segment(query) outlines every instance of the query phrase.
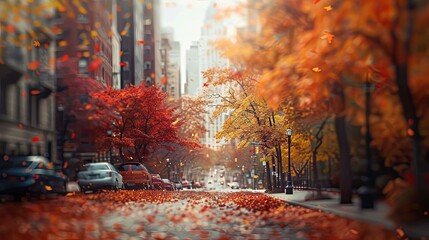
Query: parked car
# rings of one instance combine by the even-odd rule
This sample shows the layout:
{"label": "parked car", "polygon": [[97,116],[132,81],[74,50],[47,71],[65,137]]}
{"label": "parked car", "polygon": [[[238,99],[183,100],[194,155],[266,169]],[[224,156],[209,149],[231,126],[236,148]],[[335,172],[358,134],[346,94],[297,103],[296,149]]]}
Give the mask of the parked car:
{"label": "parked car", "polygon": [[230,189],[239,189],[240,187],[238,182],[232,182],[228,185],[232,188]]}
{"label": "parked car", "polygon": [[29,194],[42,194],[49,193],[64,194],[67,192],[66,187],[67,182],[66,177],[60,170],[56,171],[53,166],[53,163],[50,163],[48,159],[42,156],[15,156],[0,160],[0,194],[7,194],[19,197]]}
{"label": "parked car", "polygon": [[182,180],[181,184],[182,184],[183,189],[190,189],[191,188],[191,184],[186,180]]}
{"label": "parked car", "polygon": [[163,187],[165,190],[174,191],[175,189],[175,187],[173,183],[169,181],[171,180],[167,179],[162,179],[162,180],[164,183]]}
{"label": "parked car", "polygon": [[127,189],[152,189],[154,188],[153,183],[152,176],[144,165],[138,162],[129,162],[121,164],[118,167],[119,172],[122,176],[123,177],[123,181]]}
{"label": "parked car", "polygon": [[85,170],[78,173],[78,184],[82,192],[91,191],[97,191],[103,189],[111,189],[115,190],[121,189],[125,189],[125,185],[124,185],[122,176],[115,168],[112,164],[105,162],[99,162],[95,163],[91,163],[84,165]]}
{"label": "parked car", "polygon": [[163,190],[164,188],[164,183],[162,179],[159,174],[152,174],[152,182],[153,180],[154,189],[159,190]]}
{"label": "parked car", "polygon": [[178,190],[183,190],[183,187],[181,183],[177,181],[175,182],[174,183],[177,191]]}
{"label": "parked car", "polygon": [[195,181],[193,185],[194,190],[196,188],[201,188],[202,187],[200,182],[196,181]]}

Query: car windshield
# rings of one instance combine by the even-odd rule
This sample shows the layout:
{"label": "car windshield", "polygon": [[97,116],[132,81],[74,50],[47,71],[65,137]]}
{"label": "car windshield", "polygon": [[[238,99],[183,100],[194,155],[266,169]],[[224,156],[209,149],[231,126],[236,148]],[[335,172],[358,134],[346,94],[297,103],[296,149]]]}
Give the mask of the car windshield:
{"label": "car windshield", "polygon": [[86,166],[87,171],[103,170],[109,170],[109,167],[105,164],[91,164]]}

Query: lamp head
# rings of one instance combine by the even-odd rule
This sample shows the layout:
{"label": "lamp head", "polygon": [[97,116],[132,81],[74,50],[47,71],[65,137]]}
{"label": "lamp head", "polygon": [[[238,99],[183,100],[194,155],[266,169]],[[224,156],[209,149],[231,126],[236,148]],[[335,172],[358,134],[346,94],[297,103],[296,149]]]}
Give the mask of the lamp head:
{"label": "lamp head", "polygon": [[286,131],[287,135],[290,136],[292,135],[292,131],[289,127]]}

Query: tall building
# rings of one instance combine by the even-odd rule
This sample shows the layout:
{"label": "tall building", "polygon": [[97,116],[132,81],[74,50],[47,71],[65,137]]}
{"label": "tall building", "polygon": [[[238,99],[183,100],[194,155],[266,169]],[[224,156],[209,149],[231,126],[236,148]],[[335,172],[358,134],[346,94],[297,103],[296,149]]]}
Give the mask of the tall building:
{"label": "tall building", "polygon": [[[55,71],[54,67],[55,51],[55,38],[52,28],[54,9],[49,7],[48,0],[22,1],[1,0],[0,5],[1,20],[0,25],[0,156],[7,155],[44,155],[52,161],[56,160],[55,107],[55,98],[53,93],[55,89]],[[43,3],[45,7],[40,11],[22,11],[22,9],[40,9]]]}
{"label": "tall building", "polygon": [[111,28],[112,50],[112,77],[113,79],[112,88],[117,89],[121,89],[121,74],[120,76],[121,66],[120,67],[121,58],[120,54],[121,48],[121,37],[118,31],[118,27],[117,23],[118,17],[118,13],[117,8],[118,10],[117,0],[112,0],[112,24]]}
{"label": "tall building", "polygon": [[68,161],[76,160],[81,163],[106,160],[106,154],[98,152],[96,146],[93,117],[93,108],[89,103],[91,91],[109,86],[113,87],[118,85],[114,68],[114,63],[112,49],[118,48],[118,38],[112,30],[114,16],[113,11],[114,0],[82,0],[78,1],[66,0],[68,8],[63,10],[59,8],[56,13],[54,29],[56,33],[56,64],[57,90],[56,99],[57,103],[56,120],[58,159]]}
{"label": "tall building", "polygon": [[[162,83],[164,89],[172,98],[177,99],[181,96],[181,77],[180,75],[181,71],[181,67],[180,60],[181,62],[180,46],[180,42],[174,40],[174,30],[171,28],[162,28],[162,38],[165,45],[164,49],[168,51],[166,52],[164,64],[165,69],[166,77]],[[166,48],[168,42],[168,46],[169,44],[168,50]]]}
{"label": "tall building", "polygon": [[[198,48],[199,54],[199,79],[200,81],[196,90],[198,95],[207,94],[203,92],[203,82],[205,81],[203,77],[203,71],[212,68],[224,68],[228,67],[228,61],[220,56],[220,54],[213,45],[213,42],[219,39],[227,36],[227,28],[223,22],[215,20],[215,15],[217,10],[216,5],[212,2],[207,10],[204,21],[204,25],[201,31],[201,36]],[[220,102],[220,98],[210,98],[213,102],[207,108],[208,113],[205,117],[206,121],[206,127],[207,131],[204,137],[200,138],[200,142],[206,146],[215,149],[220,149],[226,142],[217,140],[214,137],[216,132],[220,130],[225,120],[228,116],[228,113],[224,113],[216,119],[210,119],[216,107]],[[204,90],[211,95],[218,93],[221,94],[228,89],[228,86],[210,86]]]}
{"label": "tall building", "polygon": [[186,73],[185,94],[192,96],[197,96],[197,91],[198,87],[203,85],[203,83],[201,79],[200,80],[199,61],[199,51],[198,42],[195,42],[191,43],[190,47],[186,52],[186,68],[187,66]]}
{"label": "tall building", "polygon": [[147,86],[160,84],[162,78],[161,53],[160,51],[162,42],[161,41],[161,30],[160,17],[161,5],[160,0],[147,0],[143,2],[144,14],[144,77],[145,83]]}
{"label": "tall building", "polygon": [[118,12],[117,19],[118,32],[121,34],[121,65],[122,67],[120,72],[121,80],[121,88],[125,88],[128,84],[139,85],[144,79],[144,49],[145,43],[144,26],[145,22],[143,21],[144,15],[143,3],[139,0],[121,0],[116,3],[118,3],[117,12]]}

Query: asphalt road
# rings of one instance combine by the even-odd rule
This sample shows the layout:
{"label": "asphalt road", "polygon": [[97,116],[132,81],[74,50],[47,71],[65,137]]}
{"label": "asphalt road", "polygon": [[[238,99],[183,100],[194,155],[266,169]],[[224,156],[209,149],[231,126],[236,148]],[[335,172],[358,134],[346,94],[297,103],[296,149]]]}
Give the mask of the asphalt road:
{"label": "asphalt road", "polygon": [[334,215],[287,204],[281,200],[273,198],[260,192],[242,191],[195,191],[191,190],[183,191],[151,191],[147,190],[127,191],[108,191],[91,194],[78,193],[39,200],[25,200],[21,202],[6,202],[0,204],[0,233],[1,239],[132,239],[314,239],[365,239],[366,235],[380,234],[371,232],[369,228],[353,221],[339,218]]}

